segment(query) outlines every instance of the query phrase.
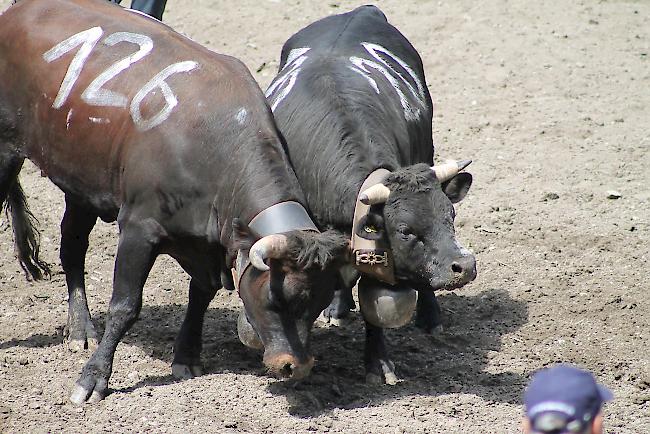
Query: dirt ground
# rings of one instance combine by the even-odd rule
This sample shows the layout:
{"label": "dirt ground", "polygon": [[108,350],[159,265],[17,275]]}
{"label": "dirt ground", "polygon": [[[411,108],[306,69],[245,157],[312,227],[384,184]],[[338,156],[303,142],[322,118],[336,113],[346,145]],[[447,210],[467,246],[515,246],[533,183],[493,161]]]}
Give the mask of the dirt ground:
{"label": "dirt ground", "polygon": [[[414,44],[424,60],[429,87],[435,102],[434,135],[438,156],[473,158],[474,187],[458,208],[458,237],[477,254],[479,275],[470,286],[438,296],[445,314],[444,332],[426,336],[411,325],[388,333],[390,344],[403,381],[394,386],[366,386],[362,364],[363,330],[358,314],[347,328],[315,328],[313,344],[317,362],[311,377],[299,384],[283,383],[267,376],[259,354],[240,345],[236,333],[236,313],[240,305],[236,294],[220,291],[209,310],[205,326],[204,377],[179,382],[170,377],[171,347],[187,303],[188,278],[172,260],[160,257],[146,284],[142,316],[118,348],[111,383],[114,392],[99,404],[75,408],[66,397],[90,353],[70,353],[61,342],[67,309],[65,281],[58,263],[59,224],[63,211],[63,195],[31,165],[27,165],[21,175],[32,209],[42,224],[44,258],[56,267],[51,281],[27,283],[13,255],[11,231],[3,214],[0,223],[0,432],[397,432],[511,433],[519,431],[522,390],[533,372],[552,363],[571,362],[593,371],[615,394],[615,400],[604,407],[607,432],[638,433],[650,431],[650,318],[648,273],[650,217],[650,63],[650,1],[461,1],[388,0],[377,2],[389,18]],[[281,45],[291,34],[320,17],[349,10],[365,2],[301,0],[169,0],[165,22],[209,48],[243,59],[264,89],[276,71]],[[112,265],[117,240],[115,225],[99,224],[93,233],[87,263],[88,298],[96,325],[102,330],[111,289]],[[609,190],[619,191],[621,198],[608,199]],[[11,1],[0,0],[2,11]]]}

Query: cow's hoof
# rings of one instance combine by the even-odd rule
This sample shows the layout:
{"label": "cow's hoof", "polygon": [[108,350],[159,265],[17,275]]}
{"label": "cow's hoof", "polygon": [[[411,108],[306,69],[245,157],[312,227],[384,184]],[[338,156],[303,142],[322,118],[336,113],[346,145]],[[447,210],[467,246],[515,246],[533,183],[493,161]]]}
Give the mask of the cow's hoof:
{"label": "cow's hoof", "polygon": [[438,316],[429,311],[422,312],[421,310],[418,310],[415,320],[415,326],[425,333],[429,334],[433,334],[437,333],[442,330],[443,326]]}
{"label": "cow's hoof", "polygon": [[90,403],[96,403],[100,401],[105,397],[104,393],[97,391],[91,391],[87,389],[82,386],[77,384],[73,389],[70,397],[70,401],[74,404],[81,405],[87,402]]}
{"label": "cow's hoof", "polygon": [[351,323],[352,320],[350,315],[350,311],[336,312],[326,309],[321,314],[319,318],[322,322],[331,326],[340,327],[346,326],[347,324]]}
{"label": "cow's hoof", "polygon": [[334,326],[342,326],[351,322],[350,313],[355,307],[354,305],[350,305],[345,299],[335,296],[335,297],[329,306],[324,309],[321,314],[324,322]]}
{"label": "cow's hoof", "polygon": [[89,320],[81,330],[72,330],[67,327],[67,335],[65,339],[65,344],[69,351],[74,353],[83,351],[86,348],[93,352],[98,347],[98,341],[97,334],[91,321]]}
{"label": "cow's hoof", "polygon": [[395,372],[395,367],[392,361],[388,360],[381,360],[377,362],[379,366],[374,365],[375,369],[368,369],[366,376],[366,383],[374,385],[383,384],[394,385],[401,381]]}
{"label": "cow's hoof", "polygon": [[193,378],[202,375],[202,369],[200,365],[189,365],[173,363],[172,366],[172,376],[180,380],[192,379]]}
{"label": "cow's hoof", "polygon": [[444,326],[441,324],[434,325],[426,324],[420,324],[416,321],[415,326],[417,327],[423,332],[427,334],[434,335],[438,335],[443,333],[444,331]]}
{"label": "cow's hoof", "polygon": [[380,375],[373,373],[368,373],[366,376],[366,383],[372,385],[380,385],[384,384],[389,385],[394,385],[401,381],[393,372],[388,372]]}

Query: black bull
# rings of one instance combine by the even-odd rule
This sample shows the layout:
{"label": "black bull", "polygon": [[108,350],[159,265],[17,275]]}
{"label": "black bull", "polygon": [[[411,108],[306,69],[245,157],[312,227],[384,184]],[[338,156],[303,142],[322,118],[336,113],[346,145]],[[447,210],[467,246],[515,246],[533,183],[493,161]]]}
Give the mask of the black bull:
{"label": "black bull", "polygon": [[[191,275],[187,313],[175,343],[173,374],[184,377],[200,374],[201,333],[205,311],[223,281],[232,289],[230,270],[237,258],[250,254],[256,265],[240,268],[239,289],[247,318],[265,347],[264,362],[272,370],[287,378],[307,375],[313,361],[308,349],[309,329],[320,311],[330,302],[337,278],[335,259],[344,256],[348,241],[340,234],[298,230],[314,227],[304,208],[304,195],[290,166],[265,97],[244,65],[234,58],[213,53],[158,22],[111,6],[108,2],[81,0],[36,0],[14,4],[0,16],[0,200],[11,214],[19,259],[28,274],[37,279],[49,271],[38,255],[38,234],[17,177],[27,157],[65,193],[66,208],[61,227],[61,260],[69,291],[68,339],[72,347],[97,343],[85,296],[84,265],[89,235],[97,219],[118,222],[120,233],[114,272],[113,291],[103,338],[84,368],[71,397],[77,403],[102,399],[106,393],[116,346],[140,313],[143,286],[157,255],[169,254]],[[262,239],[245,224],[271,209],[290,210],[297,223],[279,235],[261,224]]]}
{"label": "black bull", "polygon": [[[363,6],[351,12],[322,19],[297,32],[283,45],[279,73],[266,92],[279,128],[286,141],[291,160],[316,222],[321,227],[333,227],[352,235],[356,198],[365,179],[380,168],[388,171],[379,190],[386,192],[355,225],[357,236],[380,240],[390,246],[397,284],[393,286],[381,283],[364,273],[359,282],[360,299],[368,292],[383,294],[392,292],[396,300],[408,298],[412,288],[419,290],[418,323],[430,330],[436,323],[437,305],[433,290],[460,287],[476,277],[475,258],[455,240],[453,221],[455,214],[452,204],[461,200],[469,189],[472,179],[471,174],[454,172],[444,177],[429,167],[433,164],[432,105],[419,55],[405,37],[387,21],[383,13],[374,6]],[[382,329],[367,322],[366,367],[369,379],[393,382],[396,378],[393,365],[386,353]],[[342,316],[352,304],[350,289],[360,275],[352,273],[345,291],[338,291],[328,315]]]}

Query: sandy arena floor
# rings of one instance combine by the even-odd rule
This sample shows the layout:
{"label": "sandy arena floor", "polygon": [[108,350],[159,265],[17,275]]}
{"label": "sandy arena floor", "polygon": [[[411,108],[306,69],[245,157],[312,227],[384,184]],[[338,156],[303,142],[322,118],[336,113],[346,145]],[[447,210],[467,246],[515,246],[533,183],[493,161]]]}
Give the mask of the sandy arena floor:
{"label": "sandy arena floor", "polygon": [[[438,157],[473,157],[474,186],[458,210],[458,237],[476,252],[480,271],[476,281],[461,290],[439,294],[446,321],[444,332],[428,337],[412,326],[388,333],[392,351],[404,382],[391,386],[366,386],[362,365],[363,329],[359,316],[346,328],[316,328],[313,341],[317,364],[310,379],[296,385],[283,383],[267,376],[258,354],[241,346],[236,335],[237,294],[219,292],[207,315],[204,354],[206,376],[178,383],[170,376],[171,346],[186,306],[188,278],[168,257],[159,259],[146,285],[142,316],[118,348],[111,383],[114,392],[99,404],[75,408],[66,399],[89,353],[70,353],[61,342],[67,312],[65,281],[58,263],[59,224],[63,211],[63,195],[30,164],[20,174],[33,211],[42,223],[44,259],[56,265],[52,281],[27,283],[13,254],[11,231],[3,214],[0,225],[0,432],[240,432],[513,433],[519,430],[522,391],[533,371],[556,362],[572,362],[592,370],[617,396],[605,409],[607,433],[643,433],[650,428],[650,318],[648,273],[650,217],[650,63],[650,1],[551,0],[540,2],[521,0],[468,1],[385,0],[377,2],[389,18],[415,45],[425,62],[428,84],[435,102],[434,131]],[[281,45],[289,36],[313,20],[366,3],[359,1],[276,0],[169,0],[165,22],[209,48],[243,59],[264,89],[276,72]],[[112,263],[117,241],[115,225],[99,224],[93,233],[87,261],[89,304],[101,332],[111,291]],[[621,199],[608,199],[607,190],[619,190]],[[2,11],[11,1],[0,0]]]}

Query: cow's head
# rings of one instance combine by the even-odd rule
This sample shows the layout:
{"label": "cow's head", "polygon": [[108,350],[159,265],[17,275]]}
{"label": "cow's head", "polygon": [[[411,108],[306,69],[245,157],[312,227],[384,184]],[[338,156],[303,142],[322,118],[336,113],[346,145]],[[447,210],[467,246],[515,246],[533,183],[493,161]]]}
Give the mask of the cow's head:
{"label": "cow's head", "polygon": [[335,231],[320,232],[294,231],[282,234],[271,235],[258,239],[242,222],[234,221],[233,226],[237,248],[249,255],[251,266],[247,267],[239,282],[239,292],[245,308],[239,320],[239,334],[243,344],[264,349],[264,364],[279,377],[299,379],[309,374],[314,362],[309,347],[310,330],[318,315],[331,301],[338,279],[338,268],[345,257],[348,247],[348,239],[342,234]]}
{"label": "cow's head", "polygon": [[418,289],[451,289],[460,287],[476,278],[476,264],[474,256],[456,241],[454,225],[455,212],[453,205],[463,199],[472,184],[472,176],[468,173],[458,171],[470,162],[454,162],[431,168],[423,163],[392,171],[383,181],[360,194],[360,201],[372,205],[369,212],[357,226],[357,235],[370,239],[383,237],[389,241],[393,256],[396,277],[402,281],[406,281]]}

